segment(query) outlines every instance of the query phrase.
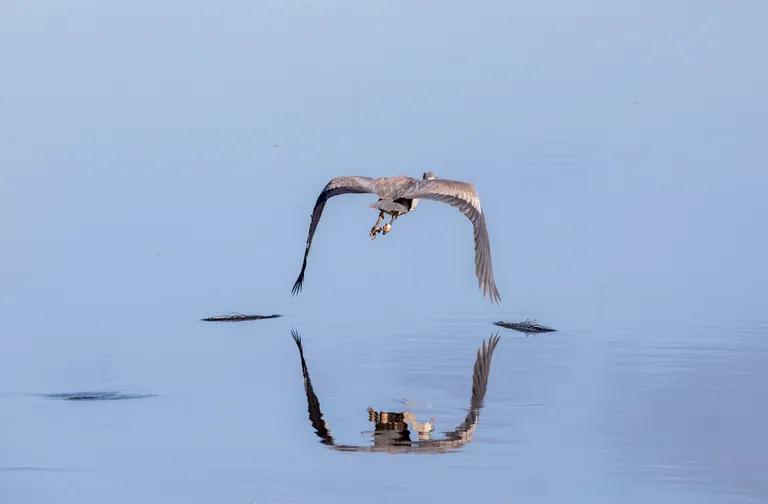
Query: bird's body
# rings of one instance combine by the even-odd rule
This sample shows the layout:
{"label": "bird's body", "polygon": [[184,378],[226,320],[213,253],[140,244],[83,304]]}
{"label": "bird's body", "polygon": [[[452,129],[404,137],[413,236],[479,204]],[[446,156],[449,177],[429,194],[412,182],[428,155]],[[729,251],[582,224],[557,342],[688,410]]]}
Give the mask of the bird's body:
{"label": "bird's body", "polygon": [[419,199],[412,199],[398,198],[394,200],[382,198],[370,205],[370,207],[382,211],[386,214],[398,217],[407,213],[416,207]]}
{"label": "bird's body", "polygon": [[[336,195],[355,193],[373,193],[379,196],[379,200],[373,203],[369,207],[379,210],[379,217],[368,235],[374,240],[379,232],[385,234],[391,231],[393,222],[400,216],[404,215],[415,209],[420,199],[429,199],[444,202],[459,209],[473,224],[474,232],[476,273],[483,294],[489,296],[493,302],[499,303],[500,297],[493,278],[489,240],[484,216],[480,205],[480,201],[474,186],[464,182],[439,179],[431,172],[426,172],[422,179],[400,176],[376,178],[351,176],[333,178],[325,187],[318,197],[313,210],[302,267],[292,291],[295,295],[301,290],[312,240],[327,200]],[[391,221],[382,227],[378,227],[385,214],[391,215]]]}

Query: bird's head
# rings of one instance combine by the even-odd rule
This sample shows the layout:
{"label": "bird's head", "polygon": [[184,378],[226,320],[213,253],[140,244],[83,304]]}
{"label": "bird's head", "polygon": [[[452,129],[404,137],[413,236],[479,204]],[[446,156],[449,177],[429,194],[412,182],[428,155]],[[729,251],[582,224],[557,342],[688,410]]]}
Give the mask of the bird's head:
{"label": "bird's head", "polygon": [[438,178],[436,174],[433,172],[429,171],[423,173],[423,180],[433,180]]}

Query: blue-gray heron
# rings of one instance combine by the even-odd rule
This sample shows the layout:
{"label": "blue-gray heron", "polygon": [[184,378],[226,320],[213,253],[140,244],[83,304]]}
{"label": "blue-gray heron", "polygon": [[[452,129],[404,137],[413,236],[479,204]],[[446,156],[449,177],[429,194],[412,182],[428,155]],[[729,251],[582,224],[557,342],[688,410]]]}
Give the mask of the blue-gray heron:
{"label": "blue-gray heron", "polygon": [[[338,177],[333,179],[324,187],[315,204],[312,214],[301,271],[292,289],[294,296],[301,290],[312,240],[327,200],[334,196],[353,193],[373,193],[379,196],[379,200],[369,206],[380,211],[378,218],[368,235],[374,240],[379,233],[386,234],[392,230],[392,225],[397,218],[413,210],[421,199],[441,201],[459,209],[472,223],[474,230],[475,258],[475,271],[478,278],[480,288],[484,296],[489,296],[493,303],[500,303],[500,296],[493,277],[490,246],[484,215],[481,208],[479,197],[473,185],[465,182],[440,179],[433,172],[425,172],[421,180],[403,176],[377,178],[354,176]],[[391,218],[390,222],[380,227],[385,214],[389,214]]]}

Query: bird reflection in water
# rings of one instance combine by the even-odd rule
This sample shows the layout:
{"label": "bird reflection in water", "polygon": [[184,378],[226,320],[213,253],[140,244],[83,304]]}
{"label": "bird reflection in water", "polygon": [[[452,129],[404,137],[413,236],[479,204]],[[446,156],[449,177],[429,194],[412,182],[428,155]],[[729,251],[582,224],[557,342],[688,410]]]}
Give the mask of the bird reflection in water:
{"label": "bird reflection in water", "polygon": [[[412,452],[431,453],[442,453],[457,450],[470,442],[477,426],[487,387],[493,353],[499,340],[498,333],[483,341],[482,345],[478,348],[473,370],[470,406],[464,421],[453,430],[443,433],[442,439],[432,439],[434,419],[421,423],[412,412],[380,412],[368,407],[368,418],[375,425],[373,446],[364,446],[340,444],[335,441],[324,420],[319,401],[314,391],[305,358],[301,337],[296,330],[291,331],[299,351],[308,407],[309,419],[321,443],[340,451],[404,453]],[[412,439],[412,432],[416,433],[417,439]]]}

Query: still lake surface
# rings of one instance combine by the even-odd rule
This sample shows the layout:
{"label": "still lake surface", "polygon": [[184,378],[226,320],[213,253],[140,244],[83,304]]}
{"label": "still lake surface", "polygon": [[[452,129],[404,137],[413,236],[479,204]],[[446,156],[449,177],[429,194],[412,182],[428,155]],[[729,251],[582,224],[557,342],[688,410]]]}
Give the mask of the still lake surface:
{"label": "still lake surface", "polygon": [[[458,4],[265,2],[104,4],[81,0],[0,6],[0,47],[6,47],[0,105],[0,196],[0,503],[256,502],[359,502],[365,499],[456,502],[752,503],[768,501],[768,280],[766,115],[765,5],[725,9],[701,2],[649,2],[637,6],[574,2],[520,5],[491,1],[484,10]],[[323,184],[336,175],[420,175],[425,170],[476,184],[486,213],[501,306],[483,300],[475,283],[470,224],[457,210],[428,201],[397,221],[391,234],[372,241],[366,236],[376,217],[369,196],[342,196],[329,202],[314,242],[304,290],[296,299],[289,294],[300,265],[311,208]],[[434,419],[431,441],[443,439],[470,418],[472,426],[450,450],[435,450],[413,425],[375,426],[368,411],[413,414],[419,424]],[[333,443],[361,448],[334,451],[311,424],[301,362],[291,331],[301,334],[307,370]],[[501,336],[492,358],[483,406],[471,410],[476,350],[496,332]],[[558,330],[531,337],[493,326],[492,321],[528,319]],[[236,323],[203,322],[199,319],[232,312],[284,315],[280,318]]]}
{"label": "still lake surface", "polygon": [[[434,417],[436,439],[462,422],[469,408],[475,350],[495,329],[483,318],[428,316],[378,321],[310,316],[225,325],[170,318],[140,321],[108,319],[41,331],[35,322],[18,326],[13,334],[25,342],[3,356],[2,461],[0,476],[5,502],[187,501],[272,502],[354,501],[395,496],[456,501],[472,497],[497,502],[512,500],[606,502],[762,502],[767,492],[764,473],[766,409],[766,323],[715,325],[648,319],[628,325],[625,318],[584,319],[575,315],[552,318],[561,331],[532,338],[504,329],[493,359],[485,403],[470,441],[455,451],[437,454],[352,453],[333,451],[321,443],[309,422],[298,353],[288,329],[300,327],[308,366],[328,427],[339,444],[371,447],[376,444],[366,408],[394,412],[413,411],[421,421]],[[38,395],[85,390],[112,391],[138,395],[121,400],[70,401]],[[361,309],[376,320],[376,311]]]}

